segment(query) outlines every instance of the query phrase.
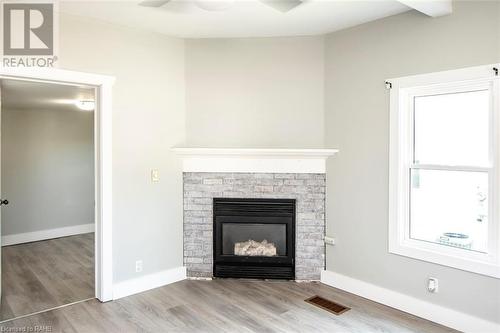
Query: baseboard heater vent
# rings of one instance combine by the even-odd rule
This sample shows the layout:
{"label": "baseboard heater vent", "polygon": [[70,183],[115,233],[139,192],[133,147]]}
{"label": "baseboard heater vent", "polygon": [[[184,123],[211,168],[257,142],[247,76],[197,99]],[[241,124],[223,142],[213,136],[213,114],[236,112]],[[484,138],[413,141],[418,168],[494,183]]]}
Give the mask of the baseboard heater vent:
{"label": "baseboard heater vent", "polygon": [[311,304],[321,308],[334,314],[339,315],[351,309],[340,304],[333,302],[321,297],[316,295],[312,297],[305,300],[307,302]]}

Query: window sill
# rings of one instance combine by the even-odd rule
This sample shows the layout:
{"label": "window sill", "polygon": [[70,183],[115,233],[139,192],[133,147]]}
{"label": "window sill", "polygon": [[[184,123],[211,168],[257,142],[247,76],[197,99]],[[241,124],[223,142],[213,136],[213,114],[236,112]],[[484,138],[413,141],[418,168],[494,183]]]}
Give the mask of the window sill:
{"label": "window sill", "polygon": [[456,248],[431,243],[427,244],[425,241],[410,240],[406,240],[400,243],[389,244],[389,253],[395,254],[444,266],[462,270],[496,278],[500,278],[500,263],[492,255]]}

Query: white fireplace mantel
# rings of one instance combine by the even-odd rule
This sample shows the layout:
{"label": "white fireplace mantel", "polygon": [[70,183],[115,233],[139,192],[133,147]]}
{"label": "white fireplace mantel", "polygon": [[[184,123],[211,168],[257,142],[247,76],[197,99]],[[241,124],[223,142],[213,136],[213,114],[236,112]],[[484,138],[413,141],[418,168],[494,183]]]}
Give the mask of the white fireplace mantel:
{"label": "white fireplace mantel", "polygon": [[183,159],[183,172],[232,172],[265,173],[326,173],[326,160],[337,153],[338,149],[294,149],[264,148],[203,148],[181,147],[175,147],[171,150]]}

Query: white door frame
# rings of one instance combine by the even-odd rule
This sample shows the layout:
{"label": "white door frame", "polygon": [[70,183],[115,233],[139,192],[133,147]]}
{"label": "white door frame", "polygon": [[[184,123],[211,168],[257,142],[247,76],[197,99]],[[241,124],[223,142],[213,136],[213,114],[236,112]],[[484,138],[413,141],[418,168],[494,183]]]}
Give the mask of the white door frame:
{"label": "white door frame", "polygon": [[96,298],[103,302],[113,300],[112,221],[112,87],[115,81],[115,77],[51,68],[12,68],[0,66],[0,79],[11,79],[46,82],[58,84],[81,85],[96,86],[97,105],[95,115],[95,143],[96,152],[95,175],[96,179],[95,232],[95,286]]}

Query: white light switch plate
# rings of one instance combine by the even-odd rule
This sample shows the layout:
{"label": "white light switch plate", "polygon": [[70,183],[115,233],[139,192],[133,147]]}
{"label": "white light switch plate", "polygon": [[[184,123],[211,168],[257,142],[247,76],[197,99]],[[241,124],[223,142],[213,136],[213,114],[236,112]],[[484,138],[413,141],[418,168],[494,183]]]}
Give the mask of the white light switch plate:
{"label": "white light switch plate", "polygon": [[158,183],[160,181],[160,177],[159,170],[157,169],[152,169],[151,172],[151,182],[156,183]]}

